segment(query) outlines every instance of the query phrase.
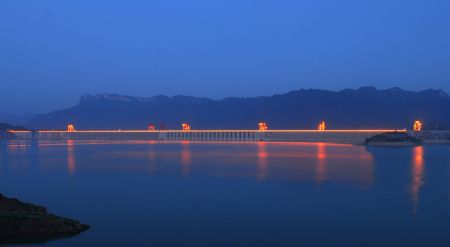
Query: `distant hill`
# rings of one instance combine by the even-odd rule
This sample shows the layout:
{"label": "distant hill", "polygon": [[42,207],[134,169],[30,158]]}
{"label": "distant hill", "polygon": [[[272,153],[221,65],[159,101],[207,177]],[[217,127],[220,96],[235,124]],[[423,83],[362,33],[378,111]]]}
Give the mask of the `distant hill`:
{"label": "distant hill", "polygon": [[35,114],[28,114],[30,113],[22,114],[18,114],[4,113],[0,113],[0,122],[4,122],[15,125],[23,125],[27,123],[31,118],[35,116]]}
{"label": "distant hill", "polygon": [[179,129],[182,122],[189,122],[193,129],[240,128],[255,129],[258,121],[266,121],[270,128],[278,129],[297,128],[316,128],[317,123],[322,120],[326,121],[329,128],[409,128],[414,120],[420,119],[426,123],[450,123],[450,97],[441,90],[428,90],[417,92],[408,91],[397,88],[379,90],[373,87],[363,87],[356,90],[348,89],[337,92],[324,90],[304,89],[267,97],[237,98],[226,98],[221,100],[184,96],[155,96],[146,98],[109,94],[83,96],[77,106],[34,117],[28,122],[27,127],[39,129],[62,129],[69,123],[73,123],[79,129],[145,129],[149,123],[153,123],[157,126],[163,124],[172,129]]}
{"label": "distant hill", "polygon": [[17,126],[4,123],[0,123],[0,130],[5,130],[3,131],[10,130],[28,130],[25,127],[21,126]]}

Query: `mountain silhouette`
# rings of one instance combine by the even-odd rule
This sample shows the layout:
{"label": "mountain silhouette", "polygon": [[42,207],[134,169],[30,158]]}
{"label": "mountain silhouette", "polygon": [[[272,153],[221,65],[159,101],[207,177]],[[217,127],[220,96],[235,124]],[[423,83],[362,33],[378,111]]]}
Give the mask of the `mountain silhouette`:
{"label": "mountain silhouette", "polygon": [[74,124],[77,129],[146,129],[151,122],[157,126],[163,125],[170,129],[180,129],[181,123],[186,122],[190,123],[192,129],[256,129],[259,121],[266,121],[270,129],[315,129],[318,123],[323,120],[327,122],[327,127],[331,129],[354,128],[409,128],[415,119],[420,119],[425,123],[450,123],[450,97],[442,90],[427,90],[416,92],[395,88],[384,90],[379,90],[373,87],[363,87],[356,90],[346,89],[338,92],[325,90],[303,89],[278,95],[260,97],[240,98],[232,97],[219,100],[198,97],[182,96],[172,96],[134,97],[114,94],[84,95],[76,106],[42,115],[35,116],[27,123],[27,127],[35,129],[64,129],[68,123]]}

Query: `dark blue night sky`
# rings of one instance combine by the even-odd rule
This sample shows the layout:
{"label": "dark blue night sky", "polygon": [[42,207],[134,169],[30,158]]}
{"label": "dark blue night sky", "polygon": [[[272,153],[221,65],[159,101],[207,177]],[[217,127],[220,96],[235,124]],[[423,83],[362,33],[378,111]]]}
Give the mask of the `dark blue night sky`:
{"label": "dark blue night sky", "polygon": [[219,0],[106,1],[82,0],[71,1],[51,0],[1,0],[0,5],[0,96],[0,112],[44,112],[67,107],[76,103],[82,94],[117,93],[139,96],[162,94],[172,95],[179,94],[210,97],[271,95],[301,88],[316,88],[336,90],[371,85],[381,88],[398,87],[414,90],[440,88],[450,92],[450,0],[380,0],[374,1],[352,0],[313,0],[309,1],[289,0]]}

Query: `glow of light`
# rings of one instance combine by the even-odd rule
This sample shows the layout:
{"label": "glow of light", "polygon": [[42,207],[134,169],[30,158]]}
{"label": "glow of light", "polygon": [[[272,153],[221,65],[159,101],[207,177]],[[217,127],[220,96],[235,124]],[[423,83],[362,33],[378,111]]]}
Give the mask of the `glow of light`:
{"label": "glow of light", "polygon": [[191,130],[191,129],[190,125],[187,123],[183,123],[182,126],[182,131],[186,131],[184,132],[189,131]]}
{"label": "glow of light", "polygon": [[26,151],[29,147],[29,143],[24,143],[13,141],[9,142],[8,142],[7,146],[8,148],[8,152],[12,152],[11,153],[15,152]]}
{"label": "glow of light", "polygon": [[326,175],[327,171],[326,162],[327,155],[326,151],[326,147],[324,143],[317,143],[317,173],[316,180],[319,184],[320,183],[326,180]]}
{"label": "glow of light", "polygon": [[184,176],[185,175],[189,174],[191,170],[191,166],[192,160],[190,148],[190,142],[188,141],[182,141],[181,143],[182,147],[181,154],[181,172]]}
{"label": "glow of light", "polygon": [[422,129],[422,125],[421,121],[417,120],[416,120],[413,125],[413,130],[416,132],[420,132]]}
{"label": "glow of light", "polygon": [[156,129],[154,124],[149,124],[148,129],[148,131],[155,131]]}
{"label": "glow of light", "polygon": [[268,129],[268,125],[264,122],[260,122],[258,125],[258,130],[261,131],[267,131]]}
{"label": "glow of light", "polygon": [[323,121],[319,123],[318,127],[318,131],[325,131],[326,129],[326,125],[325,121]]}
{"label": "glow of light", "polygon": [[421,188],[423,184],[424,170],[424,154],[423,146],[416,146],[418,147],[414,147],[413,152],[412,170],[411,174],[412,178],[411,189],[411,194],[413,202],[413,213],[416,213],[418,205],[420,188]]}
{"label": "glow of light", "polygon": [[68,124],[67,127],[67,132],[74,132],[75,130],[75,128],[73,124]]}
{"label": "glow of light", "polygon": [[74,146],[74,141],[72,140],[67,140],[67,167],[69,174],[73,174],[74,173],[76,164],[75,163]]}
{"label": "glow of light", "polygon": [[266,143],[264,142],[258,142],[258,174],[257,176],[259,180],[263,180],[267,177],[268,169],[268,159],[267,161],[268,155],[266,149]]}
{"label": "glow of light", "polygon": [[153,144],[157,143],[154,141],[147,141],[147,144],[149,144],[150,149],[148,152],[149,169],[149,173],[152,174],[153,174],[156,172],[157,168],[157,164],[156,160],[157,154],[153,149],[154,149]]}

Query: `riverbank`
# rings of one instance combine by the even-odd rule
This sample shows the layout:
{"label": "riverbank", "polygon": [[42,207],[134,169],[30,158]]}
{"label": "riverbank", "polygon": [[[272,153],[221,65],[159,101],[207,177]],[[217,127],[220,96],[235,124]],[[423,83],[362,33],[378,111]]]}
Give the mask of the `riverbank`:
{"label": "riverbank", "polygon": [[395,147],[404,146],[412,146],[419,145],[423,144],[423,140],[420,139],[412,136],[407,133],[401,132],[388,132],[390,133],[385,133],[379,134],[367,139],[365,143],[366,145],[375,146],[391,146]]}
{"label": "riverbank", "polygon": [[48,213],[46,208],[44,207],[22,202],[17,199],[4,197],[1,193],[0,196],[0,244],[11,243],[29,243],[44,242],[53,239],[68,237],[78,234],[88,229],[89,225],[83,224],[76,220],[61,217],[54,215]]}

